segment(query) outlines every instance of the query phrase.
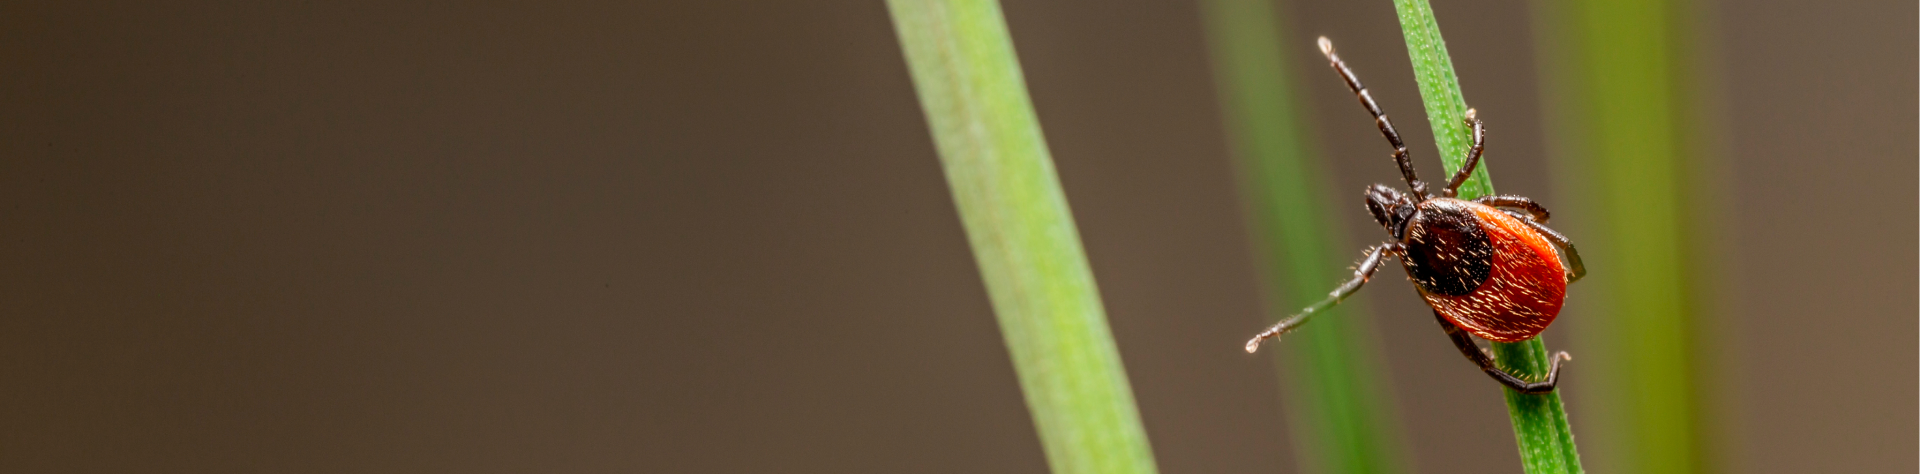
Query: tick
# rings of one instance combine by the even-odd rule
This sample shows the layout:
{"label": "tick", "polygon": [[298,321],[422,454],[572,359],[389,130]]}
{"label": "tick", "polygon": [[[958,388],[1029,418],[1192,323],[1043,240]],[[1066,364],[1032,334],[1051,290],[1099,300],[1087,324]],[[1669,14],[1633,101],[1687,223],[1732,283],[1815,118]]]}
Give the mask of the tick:
{"label": "tick", "polygon": [[1255,352],[1263,341],[1296,329],[1312,315],[1333,306],[1359,290],[1390,256],[1399,259],[1420,297],[1431,306],[1440,325],[1461,352],[1495,380],[1522,393],[1546,393],[1554,390],[1562,361],[1571,359],[1565,352],[1556,353],[1545,381],[1528,381],[1500,369],[1471,336],[1499,342],[1515,342],[1534,337],[1549,326],[1561,310],[1567,285],[1586,274],[1576,248],[1566,237],[1546,227],[1550,212],[1525,196],[1495,195],[1469,200],[1456,199],[1457,191],[1475,169],[1484,149],[1485,128],[1473,109],[1466,111],[1465,120],[1472,130],[1472,144],[1463,166],[1434,197],[1416,175],[1405,146],[1390,121],[1351,70],[1341,60],[1326,37],[1319,38],[1318,46],[1367,111],[1394,150],[1392,155],[1409,188],[1407,194],[1378,183],[1365,190],[1366,208],[1392,239],[1369,249],[1352,277],[1324,299],[1283,320],[1252,338],[1245,350]]}

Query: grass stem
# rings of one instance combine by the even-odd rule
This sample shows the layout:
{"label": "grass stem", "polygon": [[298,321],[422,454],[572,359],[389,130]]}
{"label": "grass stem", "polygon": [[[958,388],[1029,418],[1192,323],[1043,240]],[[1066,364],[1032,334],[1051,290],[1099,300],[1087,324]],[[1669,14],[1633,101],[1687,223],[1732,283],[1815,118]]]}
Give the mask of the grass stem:
{"label": "grass stem", "polygon": [[[1463,118],[1467,107],[1438,26],[1427,0],[1394,0],[1428,119],[1446,170],[1444,176],[1454,174],[1463,164],[1471,140]],[[1559,391],[1536,395],[1521,394],[1509,388],[1503,388],[1524,468],[1530,474],[1584,473]],[[1503,368],[1521,377],[1536,380],[1545,376],[1550,355],[1540,337],[1514,343],[1493,343],[1493,352]],[[1459,198],[1470,199],[1494,193],[1485,157],[1460,192]]]}
{"label": "grass stem", "polygon": [[1156,472],[1152,454],[1083,249],[1026,89],[1002,12],[995,0],[888,0],[889,9],[946,176],[1052,471],[1057,474],[1101,473],[1150,474]]}

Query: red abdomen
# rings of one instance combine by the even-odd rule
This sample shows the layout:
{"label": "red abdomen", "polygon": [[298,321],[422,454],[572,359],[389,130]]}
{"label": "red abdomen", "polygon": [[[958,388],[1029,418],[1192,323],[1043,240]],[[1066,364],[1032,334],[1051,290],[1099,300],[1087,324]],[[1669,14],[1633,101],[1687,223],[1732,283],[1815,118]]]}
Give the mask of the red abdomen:
{"label": "red abdomen", "polygon": [[1546,238],[1514,217],[1488,206],[1470,202],[1469,207],[1474,214],[1492,249],[1492,267],[1487,279],[1470,293],[1453,296],[1422,291],[1422,297],[1436,310],[1455,324],[1478,337],[1497,342],[1514,342],[1533,337],[1547,328],[1562,309],[1567,281],[1566,273],[1553,246]]}

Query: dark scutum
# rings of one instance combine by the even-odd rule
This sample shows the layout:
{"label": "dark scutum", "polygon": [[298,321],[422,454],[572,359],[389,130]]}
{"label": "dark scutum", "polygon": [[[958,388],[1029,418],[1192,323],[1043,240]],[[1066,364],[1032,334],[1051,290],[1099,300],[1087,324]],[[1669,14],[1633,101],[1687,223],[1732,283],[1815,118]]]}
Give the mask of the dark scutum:
{"label": "dark scutum", "polygon": [[1462,202],[1442,198],[1421,202],[1419,212],[1408,227],[1404,241],[1406,253],[1401,260],[1414,281],[1426,292],[1439,295],[1456,296],[1469,294],[1488,279],[1491,271],[1493,250],[1473,211]]}

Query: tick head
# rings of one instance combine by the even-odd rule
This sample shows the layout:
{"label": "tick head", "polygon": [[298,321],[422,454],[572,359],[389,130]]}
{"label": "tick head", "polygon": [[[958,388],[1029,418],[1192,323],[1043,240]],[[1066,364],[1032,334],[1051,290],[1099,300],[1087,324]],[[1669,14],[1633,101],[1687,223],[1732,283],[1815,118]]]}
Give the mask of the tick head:
{"label": "tick head", "polygon": [[1403,239],[1407,225],[1416,211],[1415,202],[1395,189],[1381,184],[1372,184],[1366,190],[1367,208],[1377,222],[1387,229],[1395,240]]}

